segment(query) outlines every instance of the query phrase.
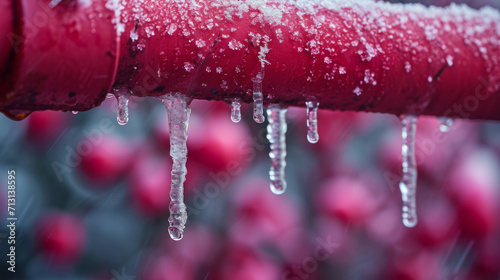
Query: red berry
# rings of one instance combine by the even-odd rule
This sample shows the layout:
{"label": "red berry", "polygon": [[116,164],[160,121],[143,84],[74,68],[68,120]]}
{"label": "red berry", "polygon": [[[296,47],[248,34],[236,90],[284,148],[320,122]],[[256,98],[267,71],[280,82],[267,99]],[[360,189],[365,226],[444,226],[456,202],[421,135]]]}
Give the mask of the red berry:
{"label": "red berry", "polygon": [[300,222],[300,210],[297,205],[288,199],[287,196],[278,196],[273,194],[269,188],[269,181],[257,179],[253,179],[248,181],[243,188],[238,191],[233,202],[234,206],[232,221],[230,235],[235,240],[245,244],[256,244],[263,241],[270,241],[274,242],[282,237],[283,234],[301,225]]}
{"label": "red berry", "polygon": [[463,235],[473,238],[482,238],[498,228],[498,199],[499,195],[497,186],[498,182],[494,176],[498,165],[495,158],[491,154],[486,151],[476,151],[461,157],[463,158],[457,161],[457,165],[452,170],[446,186],[446,189],[457,209],[457,216]]}
{"label": "red berry", "polygon": [[169,161],[159,159],[152,156],[144,156],[136,160],[132,171],[131,184],[131,198],[137,208],[143,213],[150,216],[157,216],[164,215],[168,210],[170,201],[171,165]]}
{"label": "red berry", "polygon": [[68,123],[68,115],[67,113],[52,111],[38,111],[31,114],[27,119],[26,135],[28,140],[32,143],[42,146],[46,146],[50,145],[57,140],[63,130],[67,127]]}
{"label": "red berry", "polygon": [[83,152],[82,148],[81,157],[82,159],[80,169],[87,179],[95,183],[101,184],[103,186],[109,186],[115,181],[121,178],[129,169],[132,163],[135,148],[116,137],[107,135],[95,139],[92,141],[88,139],[81,140],[78,145],[82,145],[82,141],[86,141],[90,147],[88,151]]}
{"label": "red berry", "polygon": [[358,224],[369,218],[375,212],[375,207],[374,200],[367,186],[357,180],[345,177],[341,177],[326,181],[317,193],[316,200],[321,211],[322,211],[328,215],[335,217],[349,224]]}
{"label": "red berry", "polygon": [[85,228],[82,222],[75,216],[71,214],[58,212],[45,214],[38,220],[37,225],[36,238],[39,249],[53,261],[60,264],[70,264],[76,262],[81,256],[84,250],[86,235]]}
{"label": "red berry", "polygon": [[425,203],[422,201],[419,208],[419,220],[416,228],[412,231],[416,236],[417,240],[424,246],[431,247],[436,247],[442,245],[451,240],[459,233],[456,223],[455,210],[449,203],[443,199],[429,203]]}

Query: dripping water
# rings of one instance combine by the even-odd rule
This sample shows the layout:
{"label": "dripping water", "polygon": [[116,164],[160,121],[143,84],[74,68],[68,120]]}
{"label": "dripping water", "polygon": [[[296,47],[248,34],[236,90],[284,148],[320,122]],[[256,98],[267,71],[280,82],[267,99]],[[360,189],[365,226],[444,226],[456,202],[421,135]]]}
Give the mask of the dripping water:
{"label": "dripping water", "polygon": [[402,137],[403,141],[402,152],[403,163],[402,161],[403,172],[402,179],[399,185],[402,196],[403,205],[402,210],[403,223],[407,227],[414,227],[417,223],[416,200],[417,169],[415,155],[415,138],[417,117],[412,115],[402,116],[401,123],[402,121]]}
{"label": "dripping water", "polygon": [[269,154],[271,162],[271,166],[269,174],[270,176],[270,186],[273,193],[277,194],[281,194],[285,192],[287,185],[284,177],[285,175],[284,171],[286,164],[286,130],[287,132],[286,115],[287,109],[283,109],[276,105],[273,105],[267,109],[268,119],[269,123],[267,127],[267,138],[270,143],[270,152]]}
{"label": "dripping water", "polygon": [[129,117],[128,102],[129,104],[130,93],[126,90],[115,90],[114,94],[117,100],[118,105],[117,114],[117,120],[120,125],[124,125],[128,123]]}
{"label": "dripping water", "polygon": [[319,102],[313,101],[306,101],[307,113],[307,138],[310,143],[317,143],[319,139],[317,123],[317,111],[319,104]]}
{"label": "dripping water", "polygon": [[263,114],[263,101],[262,84],[263,74],[259,73],[257,76],[252,79],[253,85],[253,98],[254,104],[253,117],[256,123],[262,123],[266,120]]}
{"label": "dripping water", "polygon": [[73,116],[74,115],[77,115],[78,113],[78,111],[72,111]]}
{"label": "dripping water", "polygon": [[444,132],[449,132],[454,122],[454,120],[453,118],[443,117],[439,117],[440,126],[439,127],[441,132],[446,133]]}
{"label": "dripping water", "polygon": [[170,197],[171,199],[169,207],[170,215],[169,220],[169,233],[172,239],[176,241],[183,239],[183,233],[187,219],[187,211],[184,202],[184,191],[183,187],[187,171],[186,165],[187,157],[187,132],[190,113],[189,100],[182,95],[178,94],[171,94],[160,97],[160,99],[167,110],[168,114],[168,120],[170,132],[170,152],[173,162],[171,174],[171,186]]}
{"label": "dripping water", "polygon": [[237,123],[241,121],[241,103],[237,100],[233,100],[231,104],[231,120],[235,123]]}

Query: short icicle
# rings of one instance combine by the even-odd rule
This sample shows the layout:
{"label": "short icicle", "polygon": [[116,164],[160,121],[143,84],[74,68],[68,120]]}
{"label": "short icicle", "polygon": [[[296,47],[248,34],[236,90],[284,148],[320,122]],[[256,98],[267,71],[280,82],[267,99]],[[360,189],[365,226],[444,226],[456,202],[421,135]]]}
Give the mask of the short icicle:
{"label": "short icicle", "polygon": [[235,123],[237,123],[241,121],[241,103],[237,100],[233,100],[231,104],[231,120]]}
{"label": "short icicle", "polygon": [[254,104],[253,117],[256,123],[262,123],[266,120],[263,114],[263,101],[262,84],[263,74],[259,73],[257,76],[252,79],[253,85],[253,98]]}
{"label": "short icicle", "polygon": [[117,120],[120,125],[124,125],[128,123],[129,117],[128,102],[129,104],[130,93],[126,90],[114,90],[115,92],[114,94],[117,100],[118,105],[117,114]]}
{"label": "short icicle", "polygon": [[439,127],[441,132],[446,133],[444,132],[449,132],[454,122],[454,120],[453,118],[443,117],[439,117],[440,126]]}
{"label": "short icicle", "polygon": [[402,118],[402,137],[403,141],[402,152],[403,163],[402,161],[403,172],[402,179],[399,185],[402,196],[403,205],[402,210],[403,222],[405,226],[410,228],[415,226],[417,223],[416,200],[417,169],[415,155],[415,138],[417,117],[412,115],[408,115],[403,117]]}
{"label": "short icicle", "polygon": [[160,97],[160,99],[167,110],[168,114],[168,120],[170,132],[170,152],[173,162],[171,174],[171,186],[170,197],[171,199],[169,209],[170,213],[169,222],[170,225],[168,229],[170,235],[173,240],[177,241],[183,239],[183,233],[187,219],[187,211],[184,202],[184,191],[183,186],[187,171],[186,165],[187,157],[187,132],[190,113],[189,100],[183,95],[178,93],[174,94],[170,94]]}
{"label": "short icicle", "polygon": [[286,154],[286,130],[287,132],[286,115],[287,110],[275,105],[268,107],[267,112],[269,123],[267,127],[267,138],[270,143],[270,152],[269,154],[271,162],[271,166],[269,174],[270,176],[270,185],[271,189],[274,194],[281,194],[285,192],[287,185],[285,178]]}
{"label": "short icicle", "polygon": [[318,142],[319,139],[317,123],[317,112],[319,104],[319,102],[313,101],[306,101],[307,113],[307,138],[309,142],[313,144]]}

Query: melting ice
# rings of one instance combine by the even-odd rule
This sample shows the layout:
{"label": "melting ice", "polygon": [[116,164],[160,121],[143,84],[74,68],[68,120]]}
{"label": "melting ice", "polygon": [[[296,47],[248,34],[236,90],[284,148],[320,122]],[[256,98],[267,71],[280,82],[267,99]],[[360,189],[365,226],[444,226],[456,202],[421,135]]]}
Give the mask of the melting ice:
{"label": "melting ice", "polygon": [[403,163],[402,161],[403,172],[402,179],[399,185],[402,197],[403,204],[402,211],[403,222],[406,227],[414,227],[417,223],[416,200],[417,169],[415,155],[415,138],[417,117],[412,115],[409,115],[402,117],[402,137],[403,141],[402,152]]}
{"label": "melting ice", "polygon": [[307,138],[310,143],[317,143],[319,139],[317,123],[317,111],[319,104],[319,102],[313,101],[306,101],[307,113]]}
{"label": "melting ice", "polygon": [[171,174],[171,186],[170,197],[171,199],[169,209],[170,213],[169,222],[169,233],[172,239],[176,241],[182,239],[187,217],[186,205],[184,203],[184,184],[187,171],[186,165],[187,157],[187,132],[190,113],[189,101],[181,94],[168,94],[159,98],[168,111],[168,120],[170,132],[170,152],[173,162]]}
{"label": "melting ice", "polygon": [[269,174],[271,183],[270,186],[273,193],[277,194],[281,194],[285,192],[287,185],[284,177],[285,175],[284,171],[286,164],[286,130],[287,132],[286,115],[287,110],[275,105],[268,107],[267,112],[269,123],[267,127],[267,138],[270,143],[270,152],[269,154],[271,162],[271,166]]}

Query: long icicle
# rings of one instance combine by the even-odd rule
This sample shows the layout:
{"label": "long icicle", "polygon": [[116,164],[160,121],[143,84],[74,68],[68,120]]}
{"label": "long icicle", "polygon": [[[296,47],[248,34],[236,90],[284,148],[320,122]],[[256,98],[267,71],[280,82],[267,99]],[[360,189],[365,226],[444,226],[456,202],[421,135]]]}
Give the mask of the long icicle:
{"label": "long icicle", "polygon": [[270,176],[270,185],[271,189],[274,194],[281,194],[285,192],[287,185],[285,178],[286,154],[286,133],[287,129],[286,116],[287,109],[283,109],[276,105],[268,107],[267,112],[269,123],[267,127],[267,138],[270,143],[270,152],[269,154],[271,162],[271,166],[269,174]]}
{"label": "long icicle", "polygon": [[187,132],[189,119],[191,111],[186,97],[177,93],[178,94],[166,95],[160,98],[167,110],[168,114],[168,119],[170,134],[170,152],[173,162],[171,174],[171,185],[170,196],[171,200],[169,208],[170,212],[169,223],[170,225],[168,229],[170,235],[173,240],[177,241],[182,239],[187,217],[186,205],[184,203],[184,193],[183,186],[187,171],[186,165],[187,157]]}
{"label": "long icicle", "polygon": [[415,138],[417,117],[412,115],[408,115],[401,118],[402,126],[402,137],[403,141],[402,150],[402,156],[403,160],[402,164],[403,170],[402,179],[399,185],[402,197],[403,204],[402,211],[403,222],[406,227],[414,227],[417,223],[416,203],[417,175],[417,169],[415,155]]}

